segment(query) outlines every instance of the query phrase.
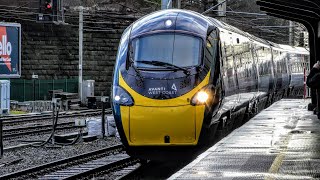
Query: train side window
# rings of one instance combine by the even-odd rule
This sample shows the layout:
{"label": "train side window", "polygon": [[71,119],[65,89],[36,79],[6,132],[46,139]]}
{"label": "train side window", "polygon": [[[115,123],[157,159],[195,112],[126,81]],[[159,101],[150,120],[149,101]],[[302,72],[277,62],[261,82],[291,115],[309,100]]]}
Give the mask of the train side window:
{"label": "train side window", "polygon": [[218,43],[217,42],[217,36],[215,31],[213,32],[207,37],[206,44],[206,48],[210,55],[211,56],[210,61],[212,61],[215,57],[216,56]]}
{"label": "train side window", "polygon": [[213,46],[210,40],[210,36],[209,38],[208,36],[206,44],[206,50],[211,54],[209,55],[213,57],[214,54],[213,50]]}

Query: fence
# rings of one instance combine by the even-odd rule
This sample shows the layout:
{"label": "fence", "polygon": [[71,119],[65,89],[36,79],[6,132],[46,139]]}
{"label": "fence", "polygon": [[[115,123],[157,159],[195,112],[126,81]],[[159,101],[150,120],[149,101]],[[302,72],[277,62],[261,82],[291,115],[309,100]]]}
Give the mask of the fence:
{"label": "fence", "polygon": [[40,80],[36,79],[32,80],[16,79],[11,79],[11,93],[11,100],[22,101],[44,100],[48,100],[48,91],[51,90],[56,90],[60,89],[64,91],[65,92],[77,93],[78,91],[78,79],[69,79],[47,80]]}

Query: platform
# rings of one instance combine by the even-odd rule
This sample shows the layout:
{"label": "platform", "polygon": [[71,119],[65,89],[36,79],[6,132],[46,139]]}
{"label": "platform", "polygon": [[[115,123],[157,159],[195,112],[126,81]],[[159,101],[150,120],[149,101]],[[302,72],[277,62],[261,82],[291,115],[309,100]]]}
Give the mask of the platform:
{"label": "platform", "polygon": [[199,156],[195,160],[173,175],[169,179],[244,179],[304,179],[320,179],[320,120],[311,112],[307,110],[307,104],[312,100],[284,99],[275,103],[271,106],[261,112],[245,124],[231,133]]}

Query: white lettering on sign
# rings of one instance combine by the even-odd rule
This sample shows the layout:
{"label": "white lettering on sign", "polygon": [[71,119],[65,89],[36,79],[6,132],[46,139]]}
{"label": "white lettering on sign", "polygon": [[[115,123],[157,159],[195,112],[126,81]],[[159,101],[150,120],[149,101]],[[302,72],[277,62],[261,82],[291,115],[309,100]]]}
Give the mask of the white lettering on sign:
{"label": "white lettering on sign", "polygon": [[0,55],[9,55],[10,57],[12,50],[12,46],[10,42],[7,42],[7,37],[8,36],[4,35],[2,37],[2,42],[0,42]]}
{"label": "white lettering on sign", "polygon": [[176,91],[177,91],[176,85],[174,83],[171,88]]}
{"label": "white lettering on sign", "polygon": [[164,91],[167,89],[164,87],[155,87],[153,88],[149,88],[148,92],[149,91]]}
{"label": "white lettering on sign", "polygon": [[148,94],[151,95],[158,95],[160,94],[173,95],[177,94],[177,89],[175,84],[173,84],[171,88],[172,90],[173,91],[168,90],[164,87],[153,87],[148,89]]}

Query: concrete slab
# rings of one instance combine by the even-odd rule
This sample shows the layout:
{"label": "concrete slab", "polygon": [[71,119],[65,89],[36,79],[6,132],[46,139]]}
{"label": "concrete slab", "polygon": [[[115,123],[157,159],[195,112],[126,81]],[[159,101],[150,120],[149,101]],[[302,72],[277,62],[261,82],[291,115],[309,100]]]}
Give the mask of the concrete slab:
{"label": "concrete slab", "polygon": [[320,122],[314,114],[306,109],[311,100],[288,99],[284,99],[277,102],[257,115],[241,127],[237,129],[203,153],[199,157],[169,178],[170,179],[245,179],[302,179],[320,179]]}

